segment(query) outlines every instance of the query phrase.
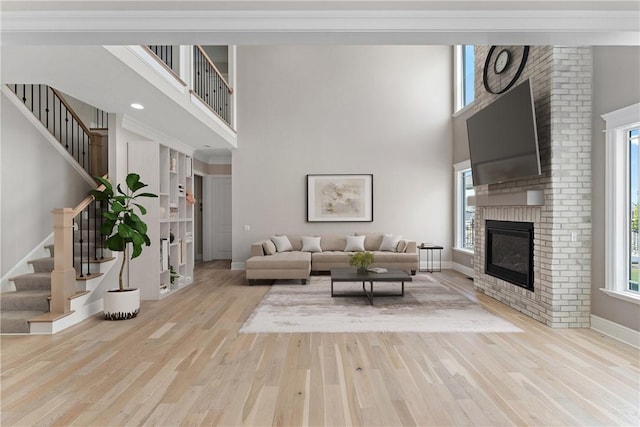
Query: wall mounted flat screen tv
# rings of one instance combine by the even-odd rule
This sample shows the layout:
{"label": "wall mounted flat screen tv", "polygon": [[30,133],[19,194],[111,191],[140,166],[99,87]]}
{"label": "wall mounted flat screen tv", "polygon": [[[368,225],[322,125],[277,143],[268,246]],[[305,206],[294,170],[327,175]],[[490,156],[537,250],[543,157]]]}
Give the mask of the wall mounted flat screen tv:
{"label": "wall mounted flat screen tv", "polygon": [[530,81],[526,80],[496,100],[467,119],[467,127],[471,166],[474,186],[498,183],[516,179],[534,176],[541,174],[539,149],[536,126],[535,112]]}

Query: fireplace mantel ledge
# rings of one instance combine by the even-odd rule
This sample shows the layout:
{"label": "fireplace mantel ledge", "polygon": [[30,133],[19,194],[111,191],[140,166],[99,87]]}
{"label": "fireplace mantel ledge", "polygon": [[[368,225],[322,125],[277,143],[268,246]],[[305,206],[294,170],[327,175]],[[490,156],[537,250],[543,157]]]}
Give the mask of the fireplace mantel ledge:
{"label": "fireplace mantel ledge", "polygon": [[469,205],[479,207],[504,206],[544,206],[544,195],[543,190],[526,190],[507,193],[487,194],[476,195],[468,197],[467,202]]}

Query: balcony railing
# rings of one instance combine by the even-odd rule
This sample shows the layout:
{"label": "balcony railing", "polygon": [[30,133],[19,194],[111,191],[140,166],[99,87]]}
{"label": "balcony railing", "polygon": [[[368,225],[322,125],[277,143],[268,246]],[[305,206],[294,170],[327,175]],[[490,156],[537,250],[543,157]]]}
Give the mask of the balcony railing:
{"label": "balcony railing", "polygon": [[231,109],[230,100],[233,93],[233,90],[209,57],[203,49],[199,46],[194,46],[194,70],[194,85],[193,90],[210,108],[215,113],[224,121],[231,126]]}
{"label": "balcony railing", "polygon": [[148,45],[148,48],[165,64],[173,71],[177,71],[173,65],[173,46],[169,45]]}

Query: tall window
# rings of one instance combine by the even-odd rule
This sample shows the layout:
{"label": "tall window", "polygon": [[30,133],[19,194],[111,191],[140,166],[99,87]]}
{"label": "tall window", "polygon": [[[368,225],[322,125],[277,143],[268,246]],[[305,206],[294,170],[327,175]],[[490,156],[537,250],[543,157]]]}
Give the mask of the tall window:
{"label": "tall window", "polygon": [[454,165],[455,172],[456,192],[456,248],[472,251],[474,247],[474,227],[475,207],[468,204],[468,197],[475,195],[469,162],[465,161]]}
{"label": "tall window", "polygon": [[463,195],[462,200],[463,206],[462,219],[463,223],[462,238],[462,248],[473,250],[474,246],[474,226],[475,206],[470,206],[468,203],[468,197],[475,195],[472,178],[471,171],[472,170],[468,169],[462,172],[462,193]]}
{"label": "tall window", "polygon": [[606,253],[605,261],[606,277],[605,292],[613,296],[640,303],[639,280],[640,282],[638,228],[638,212],[640,181],[640,103],[601,116],[606,120],[606,230],[605,237]]}
{"label": "tall window", "polygon": [[640,176],[640,171],[639,167],[640,159],[640,151],[638,146],[640,138],[639,132],[640,128],[636,127],[627,131],[626,134],[629,153],[628,166],[629,164],[629,184],[628,205],[630,208],[630,214],[628,215],[629,242],[629,252],[630,256],[628,262],[629,275],[628,290],[638,292],[639,288],[640,275],[639,262],[640,254],[638,250],[638,203]]}
{"label": "tall window", "polygon": [[455,47],[455,73],[456,111],[457,111],[472,103],[475,98],[475,70],[474,66],[475,50],[473,45],[459,45]]}

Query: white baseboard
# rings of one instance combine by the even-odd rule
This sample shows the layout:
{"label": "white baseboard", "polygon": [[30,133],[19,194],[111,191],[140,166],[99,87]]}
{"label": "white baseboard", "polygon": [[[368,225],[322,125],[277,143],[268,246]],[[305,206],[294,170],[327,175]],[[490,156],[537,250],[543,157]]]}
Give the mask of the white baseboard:
{"label": "white baseboard", "polygon": [[33,270],[28,261],[39,258],[42,258],[50,256],[49,251],[44,247],[53,243],[53,233],[51,233],[30,252],[5,274],[0,280],[0,292],[15,291],[15,287],[9,279],[22,274],[32,273]]}
{"label": "white baseboard", "polygon": [[474,278],[474,269],[471,268],[457,263],[452,263],[452,269],[466,275],[471,278]]}
{"label": "white baseboard", "polygon": [[594,315],[591,315],[591,328],[603,334],[637,348],[640,348],[640,332],[634,330],[624,326]]}
{"label": "white baseboard", "polygon": [[231,265],[231,270],[245,270],[245,262],[232,262]]}

